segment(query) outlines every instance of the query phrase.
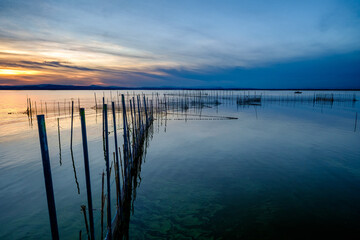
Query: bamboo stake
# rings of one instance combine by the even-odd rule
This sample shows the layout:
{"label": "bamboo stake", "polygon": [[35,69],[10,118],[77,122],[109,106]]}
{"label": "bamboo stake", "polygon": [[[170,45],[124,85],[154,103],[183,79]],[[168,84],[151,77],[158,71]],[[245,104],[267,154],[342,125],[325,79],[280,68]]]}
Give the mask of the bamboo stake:
{"label": "bamboo stake", "polygon": [[89,213],[90,229],[91,234],[90,235],[92,240],[93,240],[95,239],[93,214],[92,199],[91,189],[90,172],[88,152],[87,138],[85,120],[85,112],[84,108],[81,108],[80,111],[81,122],[82,134],[83,147],[84,161],[85,171],[86,185],[87,191],[88,209]]}
{"label": "bamboo stake", "polygon": [[52,237],[52,239],[59,240],[59,236],[57,220],[55,203],[53,187],[51,170],[47,139],[45,123],[44,115],[38,115],[37,117],[38,125],[39,137],[41,149],[41,153],[43,166],[43,170],[46,190],[47,199],[50,222]]}
{"label": "bamboo stake", "polygon": [[45,101],[45,105],[46,117],[48,115],[47,112],[47,103]]}
{"label": "bamboo stake", "polygon": [[125,188],[127,185],[127,165],[128,165],[127,162],[129,156],[128,153],[128,146],[127,125],[126,108],[124,96],[122,93],[122,97],[123,115],[123,120],[124,144],[124,167],[125,173],[124,171],[125,179]]}
{"label": "bamboo stake", "polygon": [[[116,119],[115,104],[116,103],[112,102],[112,106],[113,120],[114,134],[115,152],[115,156],[114,156],[116,160],[114,163],[116,165],[115,170],[116,181],[118,182],[120,181],[119,176],[119,171],[118,173],[119,165],[119,158],[117,149],[118,149],[117,133],[116,124]],[[118,195],[120,194],[120,188],[118,191]],[[120,197],[118,196],[118,199],[120,199],[121,198],[121,194]]]}
{"label": "bamboo stake", "polygon": [[59,149],[59,157],[60,167],[62,164],[61,149],[61,144],[60,129],[59,118],[57,118],[58,128],[58,135]]}
{"label": "bamboo stake", "polygon": [[123,182],[124,184],[124,173],[122,159],[121,155],[121,151],[120,147],[118,148],[120,159],[121,173]]}
{"label": "bamboo stake", "polygon": [[96,93],[94,91],[95,104],[95,108],[97,111],[97,106]]}
{"label": "bamboo stake", "polygon": [[72,150],[73,142],[73,119],[74,105],[74,101],[72,101],[71,104],[71,136],[70,143],[70,147]]}
{"label": "bamboo stake", "polygon": [[110,177],[109,158],[109,149],[108,130],[108,123],[107,108],[107,104],[104,104],[103,109],[104,116],[105,134],[105,140],[106,156],[105,158],[106,162],[107,182],[107,223],[108,235],[108,239],[110,240],[112,239],[112,235],[111,216],[111,198],[110,191],[111,187],[110,182]]}

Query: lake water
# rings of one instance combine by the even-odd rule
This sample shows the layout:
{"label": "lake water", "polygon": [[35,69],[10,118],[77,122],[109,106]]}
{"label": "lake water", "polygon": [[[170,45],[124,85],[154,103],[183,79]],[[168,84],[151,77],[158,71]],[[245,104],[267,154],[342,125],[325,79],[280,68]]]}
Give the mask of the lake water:
{"label": "lake water", "polygon": [[[360,103],[348,100],[354,97],[360,99],[360,92],[333,92],[335,101],[310,101],[316,94],[332,93],[303,91],[302,95],[289,91],[202,91],[138,91],[134,94],[145,94],[149,98],[166,94],[169,107],[166,114],[156,115],[134,197],[128,233],[130,239],[300,239],[319,238],[356,239],[360,232],[360,136],[356,117],[360,112]],[[87,204],[78,102],[86,109],[86,114],[96,235],[100,239],[101,178],[105,165],[103,152],[101,111],[95,110],[94,91],[0,91],[0,239],[49,239],[51,236],[36,118],[31,119],[26,115],[27,97],[31,98],[33,111],[39,113],[45,113],[60,239],[77,239],[81,229],[83,238],[87,238],[84,217],[79,206]],[[212,96],[217,102],[206,101],[195,108],[190,105],[185,108],[180,104],[184,96]],[[95,91],[99,106],[103,93],[108,102],[117,101],[118,92],[132,97],[133,92],[115,91]],[[74,164],[70,153],[70,131],[71,121],[69,104],[73,98],[75,107],[73,150]],[[251,95],[262,95],[262,103],[239,104],[238,96]],[[122,121],[120,111],[117,118],[118,137],[122,146]],[[110,152],[114,151],[114,133],[110,131]],[[112,179],[112,191],[116,187]],[[115,203],[111,208],[115,212]]]}

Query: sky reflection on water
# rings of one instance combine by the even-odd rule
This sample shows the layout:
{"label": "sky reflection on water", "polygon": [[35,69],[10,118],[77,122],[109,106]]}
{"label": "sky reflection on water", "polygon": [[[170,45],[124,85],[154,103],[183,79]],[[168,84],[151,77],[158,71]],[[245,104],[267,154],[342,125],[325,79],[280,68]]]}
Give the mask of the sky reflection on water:
{"label": "sky reflection on water", "polygon": [[[360,230],[360,162],[360,141],[359,130],[355,128],[355,116],[359,109],[359,103],[335,103],[331,105],[314,105],[307,103],[264,102],[259,106],[237,106],[236,102],[223,100],[223,104],[202,109],[200,121],[199,113],[189,109],[189,114],[168,112],[167,117],[154,122],[154,136],[147,151],[146,159],[141,170],[141,178],[134,203],[134,212],[130,224],[130,239],[191,239],[303,239],[310,235],[321,238],[331,236],[347,238]],[[99,225],[100,214],[101,174],[105,166],[102,153],[101,118],[94,109],[93,91],[62,91],[22,92],[4,91],[0,97],[0,203],[0,239],[48,239],[50,234],[39,145],[35,119],[32,127],[24,113],[26,109],[26,95],[37,101],[69,100],[73,97],[76,105],[78,96],[86,109],[95,219],[95,227]],[[77,238],[80,228],[85,232],[79,205],[86,203],[83,161],[79,119],[77,113],[74,122],[74,156],[81,194],[77,194],[70,154],[70,117],[60,117],[63,166],[59,165],[59,156],[56,114],[51,111],[46,119],[58,218],[61,238],[68,239]],[[222,116],[235,117],[235,120],[203,120],[208,118],[217,119]],[[288,95],[293,92],[271,93],[265,93]],[[99,102],[103,92],[97,92]],[[110,133],[110,144],[114,140]],[[99,227],[95,231],[99,237]],[[15,114],[6,114],[9,110]]]}

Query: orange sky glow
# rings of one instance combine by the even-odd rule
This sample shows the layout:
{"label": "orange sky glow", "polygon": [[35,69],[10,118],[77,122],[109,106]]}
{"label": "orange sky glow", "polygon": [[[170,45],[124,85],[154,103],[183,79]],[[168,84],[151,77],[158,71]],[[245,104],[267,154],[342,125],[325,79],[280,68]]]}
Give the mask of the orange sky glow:
{"label": "orange sky glow", "polygon": [[201,1],[93,1],[50,1],[34,1],[13,0],[0,2],[0,85],[58,84],[63,85],[94,85],[136,87],[189,87],[292,88],[350,88],[359,87],[360,51],[360,32],[359,1],[279,1],[275,4],[255,1],[215,1],[205,4]]}
{"label": "orange sky glow", "polygon": [[132,78],[140,74],[144,80],[153,80],[151,76],[167,76],[164,72],[155,70],[160,67],[164,68],[177,66],[175,63],[168,62],[154,59],[149,53],[127,48],[117,45],[98,42],[93,42],[85,44],[77,44],[75,40],[70,46],[66,43],[40,42],[27,42],[21,41],[17,42],[0,40],[0,85],[41,84],[45,83],[56,84],[89,85],[106,85],[101,79],[115,79],[123,86],[133,86]]}

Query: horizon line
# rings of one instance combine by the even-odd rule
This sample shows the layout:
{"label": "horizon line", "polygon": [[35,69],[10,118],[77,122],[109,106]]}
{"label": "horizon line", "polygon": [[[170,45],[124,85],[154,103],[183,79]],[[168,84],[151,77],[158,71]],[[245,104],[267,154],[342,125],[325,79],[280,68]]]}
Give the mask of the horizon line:
{"label": "horizon line", "polygon": [[258,88],[236,87],[171,87],[167,86],[157,87],[130,87],[112,86],[90,85],[81,86],[77,85],[45,84],[36,84],[34,85],[0,85],[0,90],[271,90],[275,91],[298,90],[310,91],[315,90],[319,90],[325,91],[329,90],[338,91],[359,91],[360,88]]}

